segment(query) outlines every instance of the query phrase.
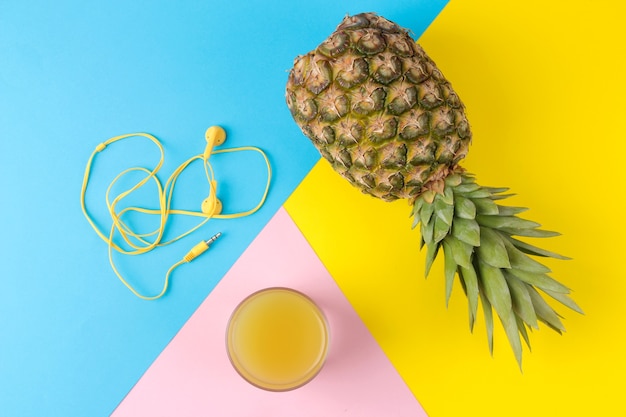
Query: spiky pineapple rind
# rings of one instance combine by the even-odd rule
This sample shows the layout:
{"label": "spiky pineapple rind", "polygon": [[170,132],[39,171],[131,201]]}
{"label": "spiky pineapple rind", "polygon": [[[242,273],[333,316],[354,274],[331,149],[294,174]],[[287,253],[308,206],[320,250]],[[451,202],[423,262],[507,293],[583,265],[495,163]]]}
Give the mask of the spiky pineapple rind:
{"label": "spiky pineapple rind", "polygon": [[449,301],[455,277],[457,277],[468,299],[470,330],[476,321],[479,300],[484,314],[490,352],[493,352],[493,309],[499,317],[516,358],[521,367],[522,356],[521,337],[530,349],[530,342],[527,329],[538,328],[538,321],[560,333],[565,330],[557,312],[546,302],[541,293],[545,294],[574,311],[583,313],[582,309],[569,297],[569,288],[549,276],[550,269],[532,257],[568,258],[516,239],[514,235],[543,237],[554,236],[554,232],[539,229],[539,224],[517,216],[524,208],[504,206],[496,203],[507,197],[505,188],[482,187],[476,183],[472,175],[467,173],[454,173],[432,187],[439,191],[427,190],[414,200],[412,214],[414,218],[413,227],[420,227],[422,246],[426,246],[426,277],[438,253],[443,250],[446,305]]}
{"label": "spiky pineapple rind", "polygon": [[352,16],[346,16],[333,33],[315,49],[296,58],[288,77],[286,88],[286,103],[296,123],[336,171],[364,193],[389,201],[405,198],[412,199],[430,182],[447,176],[467,154],[471,139],[471,132],[462,103],[450,84],[423,50],[410,36],[407,30],[388,20],[373,13],[364,13]]}

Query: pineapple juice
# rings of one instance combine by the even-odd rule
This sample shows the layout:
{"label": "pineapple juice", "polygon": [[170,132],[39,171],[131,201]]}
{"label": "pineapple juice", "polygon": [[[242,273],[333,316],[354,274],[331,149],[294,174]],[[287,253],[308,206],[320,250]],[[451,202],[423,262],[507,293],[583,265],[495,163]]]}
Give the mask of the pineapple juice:
{"label": "pineapple juice", "polygon": [[270,288],[253,294],[240,303],[232,315],[228,325],[227,340],[228,355],[234,367],[241,376],[255,386],[272,391],[282,391],[296,388],[310,381],[320,370],[324,363],[328,347],[328,327],[324,315],[312,300],[304,294],[288,288]]}

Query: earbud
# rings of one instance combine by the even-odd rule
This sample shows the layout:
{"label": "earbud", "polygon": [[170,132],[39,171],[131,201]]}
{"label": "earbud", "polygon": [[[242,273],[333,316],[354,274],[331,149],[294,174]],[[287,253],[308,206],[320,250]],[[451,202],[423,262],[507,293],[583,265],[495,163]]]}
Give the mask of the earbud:
{"label": "earbud", "polygon": [[201,206],[201,210],[203,214],[210,215],[217,215],[222,212],[223,206],[221,201],[215,197],[209,196],[202,202]]}
{"label": "earbud", "polygon": [[218,146],[224,143],[226,138],[226,133],[224,129],[219,126],[211,126],[206,130],[205,134],[205,138],[207,142],[203,156],[203,158],[206,162],[210,156],[214,146]]}
{"label": "earbud", "polygon": [[222,127],[218,126],[211,126],[206,130],[205,137],[208,143],[213,142],[216,147],[224,143],[226,138],[226,132]]}
{"label": "earbud", "polygon": [[216,215],[221,213],[223,206],[220,200],[216,197],[217,187],[217,183],[214,179],[210,183],[210,192],[209,196],[202,201],[201,205],[201,209],[202,213],[208,216]]}

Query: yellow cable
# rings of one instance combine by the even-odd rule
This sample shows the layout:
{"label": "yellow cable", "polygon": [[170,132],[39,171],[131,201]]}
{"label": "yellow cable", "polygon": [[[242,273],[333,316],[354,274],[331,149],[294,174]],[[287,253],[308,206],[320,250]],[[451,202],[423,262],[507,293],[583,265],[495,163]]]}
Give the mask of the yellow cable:
{"label": "yellow cable", "polygon": [[[98,144],[89,158],[85,169],[81,191],[81,210],[95,232],[108,246],[109,262],[114,272],[121,282],[137,297],[147,300],[154,300],[163,296],[167,291],[171,273],[179,266],[194,259],[208,249],[209,244],[218,237],[219,233],[208,241],[200,242],[181,260],[170,267],[166,274],[162,292],[153,296],[147,296],[139,292],[124,278],[115,265],[113,257],[113,250],[126,255],[138,255],[146,253],[158,247],[171,244],[196,231],[212,218],[223,219],[234,219],[251,215],[261,208],[267,197],[271,181],[272,171],[268,157],[260,148],[250,146],[213,150],[217,143],[214,135],[209,135],[209,131],[216,128],[211,126],[207,132],[207,145],[203,154],[195,155],[179,165],[163,186],[156,175],[164,163],[164,150],[158,138],[146,133],[133,133],[116,136]],[[108,236],[99,228],[87,209],[85,198],[95,157],[112,144],[128,138],[147,138],[159,148],[160,157],[156,167],[151,170],[141,167],[129,168],[119,173],[108,186],[106,192],[106,206],[112,221]],[[252,151],[257,152],[262,156],[267,168],[267,180],[264,192],[258,204],[250,210],[237,213],[223,214],[217,213],[218,201],[216,196],[217,186],[213,169],[209,161],[210,155],[235,152]],[[171,208],[173,192],[178,178],[189,165],[198,160],[202,160],[209,187],[208,212]],[[127,197],[149,182],[154,181],[158,190],[159,209],[153,209],[133,206],[124,208],[118,211],[118,206]],[[167,241],[162,241],[169,215],[184,215],[204,218],[200,223],[183,233]],[[152,215],[159,215],[160,221],[157,229],[146,233],[137,233],[123,219],[124,215],[130,212]],[[119,179],[132,172],[142,172],[146,176],[130,188],[112,197],[112,190]],[[113,240],[117,232],[130,249],[121,246]]]}

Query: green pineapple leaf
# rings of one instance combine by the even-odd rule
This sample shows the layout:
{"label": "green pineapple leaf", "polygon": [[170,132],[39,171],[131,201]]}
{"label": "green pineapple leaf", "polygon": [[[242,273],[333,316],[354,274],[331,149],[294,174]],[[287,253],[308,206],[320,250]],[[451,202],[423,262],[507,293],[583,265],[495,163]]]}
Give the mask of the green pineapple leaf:
{"label": "green pineapple leaf", "polygon": [[498,214],[502,216],[514,216],[514,215],[522,213],[528,210],[528,208],[523,207],[507,206],[497,205],[498,210]]}
{"label": "green pineapple leaf", "polygon": [[540,226],[540,224],[538,223],[523,219],[513,216],[503,216],[499,214],[497,215],[477,215],[476,219],[481,225],[489,227],[495,229],[507,228],[522,229],[532,229]]}
{"label": "green pineapple leaf", "polygon": [[450,249],[449,251],[457,264],[466,268],[471,268],[471,259],[473,252],[473,246],[459,240],[452,235],[449,235],[444,238],[443,242],[448,244]]}
{"label": "green pineapple leaf", "polygon": [[511,243],[508,240],[504,239],[502,241],[506,249],[510,261],[510,265],[515,269],[533,273],[546,273],[551,272],[549,268],[525,254],[519,250]]}
{"label": "green pineapple leaf", "polygon": [[479,258],[484,262],[496,268],[509,268],[511,267],[508,254],[503,241],[499,233],[488,227],[480,227],[480,246],[477,247],[476,252]]}
{"label": "green pineapple leaf", "polygon": [[481,187],[477,184],[473,182],[462,182],[462,184],[455,187],[454,188],[455,193],[461,194],[465,194],[479,190]]}
{"label": "green pineapple leaf", "polygon": [[528,284],[541,289],[545,291],[545,290],[567,294],[570,292],[570,289],[567,287],[544,273],[534,273],[515,269],[509,270],[509,272],[522,281]]}
{"label": "green pineapple leaf", "polygon": [[517,194],[511,193],[507,193],[509,194],[504,194],[492,195],[490,198],[495,201],[496,200],[503,200],[514,196]]}
{"label": "green pineapple leaf", "polygon": [[464,285],[465,290],[468,301],[469,314],[470,318],[470,329],[472,331],[477,312],[479,292],[477,275],[473,265],[470,264],[467,268],[459,264],[459,269],[461,273],[461,280]]}
{"label": "green pineapple leaf", "polygon": [[434,203],[435,215],[439,218],[449,226],[451,226],[454,213],[454,205],[446,203],[443,198],[437,198]]}
{"label": "green pineapple leaf", "polygon": [[510,190],[510,188],[506,187],[487,187],[483,186],[482,188],[486,190],[490,193],[495,195],[496,194],[500,194]]}
{"label": "green pineapple leaf", "polygon": [[438,216],[434,220],[434,227],[433,238],[435,242],[439,242],[448,235],[450,229],[450,225],[444,220]]}
{"label": "green pineapple leaf", "polygon": [[521,241],[514,238],[510,236],[506,236],[507,240],[511,242],[514,246],[523,252],[530,255],[534,255],[544,257],[549,257],[557,259],[566,260],[571,260],[571,258],[549,251]]}
{"label": "green pineapple leaf", "polygon": [[494,308],[501,322],[519,365],[521,368],[522,354],[522,350],[517,323],[512,308],[511,294],[501,269],[490,265],[484,262],[479,259],[478,266],[486,297]]}
{"label": "green pineapple leaf", "polygon": [[452,210],[454,210],[454,193],[452,188],[450,187],[445,187],[443,195],[439,196],[442,201],[446,204],[450,206],[451,206]]}
{"label": "green pineapple leaf", "polygon": [[541,290],[545,293],[562,304],[575,311],[581,314],[584,314],[583,310],[566,294],[561,292],[557,292],[548,290]]}
{"label": "green pineapple leaf", "polygon": [[432,243],[428,245],[427,244],[427,249],[425,267],[425,276],[428,277],[430,270],[439,250],[440,244],[436,243]]}
{"label": "green pineapple leaf", "polygon": [[499,315],[502,324],[510,344],[513,351],[520,370],[522,369],[522,347],[521,345],[519,328],[517,322],[516,316],[514,315],[512,310],[508,310],[504,315]]}
{"label": "green pineapple leaf", "polygon": [[479,295],[483,311],[486,329],[488,342],[489,352],[493,357],[493,350],[494,346],[493,339],[493,313],[491,304],[487,298],[484,289],[481,288],[479,291]]}
{"label": "green pineapple leaf", "polygon": [[540,229],[535,229],[521,228],[523,229],[515,228],[503,227],[498,229],[501,231],[513,235],[531,237],[543,238],[560,236],[560,233],[553,231],[544,230]]}
{"label": "green pineapple leaf", "polygon": [[435,223],[434,221],[431,221],[427,222],[422,222],[421,225],[421,235],[423,239],[426,244],[431,244],[429,243],[433,242],[434,230]]}
{"label": "green pineapple leaf", "polygon": [[456,196],[456,203],[454,208],[455,210],[455,216],[460,218],[473,220],[476,215],[476,208],[473,202],[469,199],[461,196]]}
{"label": "green pineapple leaf", "polygon": [[480,246],[480,228],[478,223],[474,219],[454,218],[453,223],[451,230],[452,235],[461,241],[473,246]]}
{"label": "green pineapple leaf", "polygon": [[565,328],[560,320],[558,315],[532,286],[525,284],[529,293],[537,315],[537,318],[544,323],[560,334],[565,331]]}
{"label": "green pineapple leaf", "polygon": [[478,264],[478,269],[485,293],[489,301],[496,311],[497,314],[501,316],[506,314],[512,308],[512,302],[510,292],[503,274],[499,267],[495,267],[483,261],[479,257]]}
{"label": "green pineapple leaf", "polygon": [[445,178],[445,182],[446,188],[452,190],[451,186],[452,187],[455,187],[460,185],[461,184],[463,179],[461,174],[451,174]]}
{"label": "green pineapple leaf", "polygon": [[498,206],[494,201],[489,198],[473,198],[472,201],[476,207],[476,211],[478,214],[491,215],[499,215],[499,210]]}
{"label": "green pineapple leaf", "polygon": [[429,222],[434,211],[434,207],[433,204],[429,203],[424,200],[423,199],[424,203],[422,208],[419,212],[420,221],[424,224],[426,224]]}
{"label": "green pineapple leaf", "polygon": [[538,328],[537,318],[532,301],[524,282],[518,279],[508,271],[504,271],[504,276],[512,296],[513,308],[517,316],[521,318],[529,327]]}
{"label": "green pineapple leaf", "polygon": [[452,291],[454,279],[457,269],[457,264],[454,259],[454,256],[449,244],[445,239],[442,242],[444,253],[444,267],[445,283],[446,305],[447,308]]}
{"label": "green pineapple leaf", "polygon": [[532,350],[531,347],[529,336],[524,321],[518,316],[516,316],[517,325],[520,333],[522,336],[529,350]]}
{"label": "green pineapple leaf", "polygon": [[491,198],[492,196],[490,192],[482,187],[479,187],[479,188],[473,191],[460,194],[463,196],[472,199],[478,199]]}

